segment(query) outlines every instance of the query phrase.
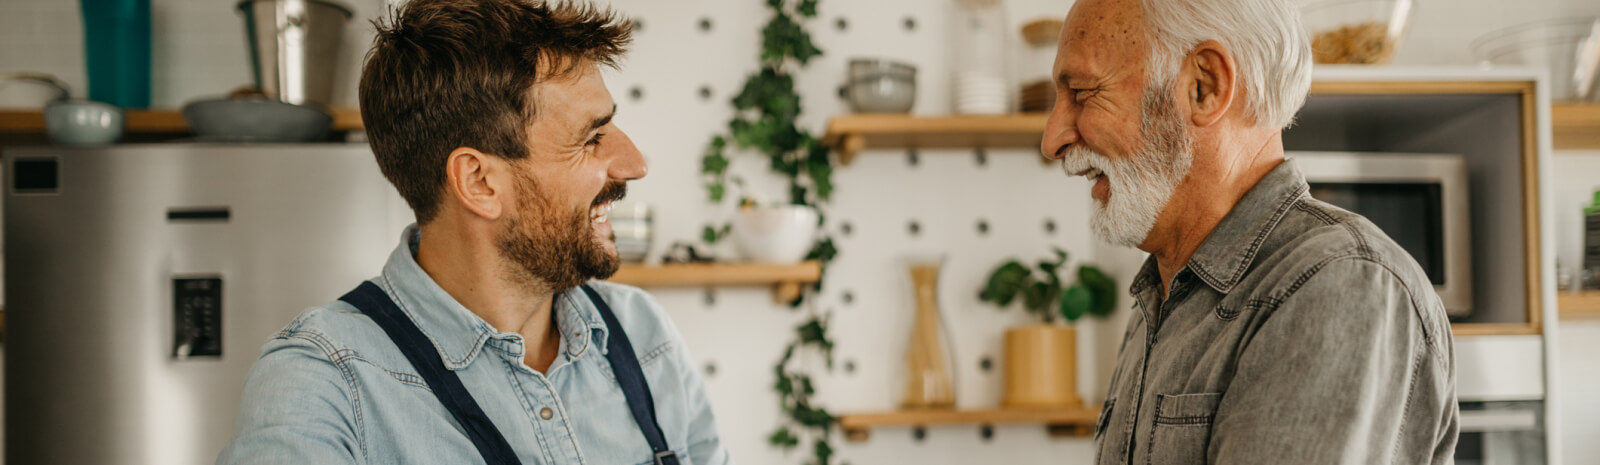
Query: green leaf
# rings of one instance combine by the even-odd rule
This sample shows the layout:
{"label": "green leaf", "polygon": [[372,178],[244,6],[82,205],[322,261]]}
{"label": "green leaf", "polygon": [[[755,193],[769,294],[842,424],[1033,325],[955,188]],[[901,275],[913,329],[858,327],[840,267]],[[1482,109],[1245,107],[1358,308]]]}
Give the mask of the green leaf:
{"label": "green leaf", "polygon": [[838,250],[834,242],[831,237],[823,237],[816,243],[808,254],[805,260],[818,260],[825,264],[832,261],[838,255]]}
{"label": "green leaf", "polygon": [[768,441],[770,445],[786,450],[792,449],[799,446],[800,438],[791,431],[788,426],[781,426],[768,436]]}
{"label": "green leaf", "polygon": [[809,18],[814,18],[817,14],[817,10],[818,0],[801,0],[796,8],[797,12],[804,17]]}
{"label": "green leaf", "polygon": [[985,288],[981,295],[983,300],[1003,308],[1009,305],[1022,290],[1031,272],[1019,262],[1013,260],[1005,263],[991,273],[989,277]]}
{"label": "green leaf", "polygon": [[726,193],[726,188],[725,184],[718,182],[706,184],[710,202],[717,203],[721,202],[724,198]]}
{"label": "green leaf", "polygon": [[1089,313],[1098,317],[1105,317],[1115,311],[1118,294],[1120,293],[1115,280],[1096,267],[1085,265],[1079,267],[1078,274],[1079,281],[1091,294],[1093,302],[1089,309]]}
{"label": "green leaf", "polygon": [[1093,298],[1088,288],[1080,284],[1081,285],[1075,285],[1065,290],[1060,300],[1060,313],[1063,318],[1070,322],[1075,322],[1088,312],[1093,302]]}
{"label": "green leaf", "polygon": [[815,465],[828,465],[834,452],[826,437],[815,439],[814,450],[814,456],[816,460]]}
{"label": "green leaf", "polygon": [[1059,264],[1065,264],[1068,260],[1069,254],[1064,250],[1058,247],[1052,249],[1058,260],[1057,263]]}
{"label": "green leaf", "polygon": [[1051,286],[1047,283],[1043,282],[1033,281],[1026,286],[1023,291],[1024,307],[1032,313],[1036,313],[1043,317],[1048,321],[1052,318],[1048,313],[1048,308],[1051,303],[1052,291]]}
{"label": "green leaf", "polygon": [[704,242],[708,244],[715,244],[718,239],[717,231],[712,225],[707,225],[703,227],[701,239]]}

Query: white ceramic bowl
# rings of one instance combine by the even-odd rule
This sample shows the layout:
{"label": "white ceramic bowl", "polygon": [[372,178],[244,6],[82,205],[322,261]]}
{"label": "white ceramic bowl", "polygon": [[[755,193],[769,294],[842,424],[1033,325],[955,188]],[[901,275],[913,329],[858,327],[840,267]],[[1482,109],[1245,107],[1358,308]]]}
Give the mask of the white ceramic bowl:
{"label": "white ceramic bowl", "polygon": [[799,206],[779,206],[775,207],[762,207],[740,211],[733,218],[730,237],[741,254],[750,262],[777,264],[794,264],[802,262],[814,244],[819,229],[817,212],[809,207]]}
{"label": "white ceramic bowl", "polygon": [[40,73],[22,72],[14,73],[0,73],[0,108],[31,110],[40,110],[49,103],[65,99],[69,96],[65,85],[52,76]]}

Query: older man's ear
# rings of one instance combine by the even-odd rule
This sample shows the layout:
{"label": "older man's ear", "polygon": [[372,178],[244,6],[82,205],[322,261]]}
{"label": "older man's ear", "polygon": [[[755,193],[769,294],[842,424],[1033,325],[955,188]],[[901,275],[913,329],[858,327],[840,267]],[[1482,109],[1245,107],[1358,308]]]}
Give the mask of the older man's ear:
{"label": "older man's ear", "polygon": [[1200,127],[1211,126],[1224,117],[1233,107],[1237,90],[1237,64],[1232,54],[1217,41],[1209,40],[1198,44],[1186,59],[1179,75],[1180,96],[1185,97],[1190,108],[1191,122]]}

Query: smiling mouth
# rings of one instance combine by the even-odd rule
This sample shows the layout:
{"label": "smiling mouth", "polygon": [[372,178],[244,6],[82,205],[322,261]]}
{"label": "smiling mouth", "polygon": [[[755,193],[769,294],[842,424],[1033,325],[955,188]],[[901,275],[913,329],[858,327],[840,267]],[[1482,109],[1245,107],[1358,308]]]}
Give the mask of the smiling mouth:
{"label": "smiling mouth", "polygon": [[609,221],[609,215],[615,207],[614,202],[623,199],[626,195],[626,184],[621,182],[612,182],[605,187],[596,198],[592,204],[590,211],[591,222],[597,224],[605,223]]}
{"label": "smiling mouth", "polygon": [[1076,176],[1081,176],[1086,177],[1090,182],[1095,182],[1104,177],[1104,173],[1099,169],[1090,167],[1090,168],[1073,174]]}

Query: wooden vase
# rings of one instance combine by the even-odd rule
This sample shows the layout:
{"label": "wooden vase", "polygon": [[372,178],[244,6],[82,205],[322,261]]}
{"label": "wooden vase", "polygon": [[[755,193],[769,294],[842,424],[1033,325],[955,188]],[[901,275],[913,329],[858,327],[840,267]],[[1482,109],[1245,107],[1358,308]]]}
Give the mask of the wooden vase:
{"label": "wooden vase", "polygon": [[1061,408],[1082,407],[1082,401],[1078,394],[1076,379],[1076,335],[1073,326],[1038,324],[1013,328],[1007,331],[1004,338],[1004,361],[1005,389],[1002,404],[1007,407],[1018,408]]}
{"label": "wooden vase", "polygon": [[942,408],[954,408],[955,394],[949,355],[944,343],[942,325],[937,298],[938,263],[914,264],[911,269],[916,305],[910,345],[907,356],[907,379],[903,407],[913,409]]}

